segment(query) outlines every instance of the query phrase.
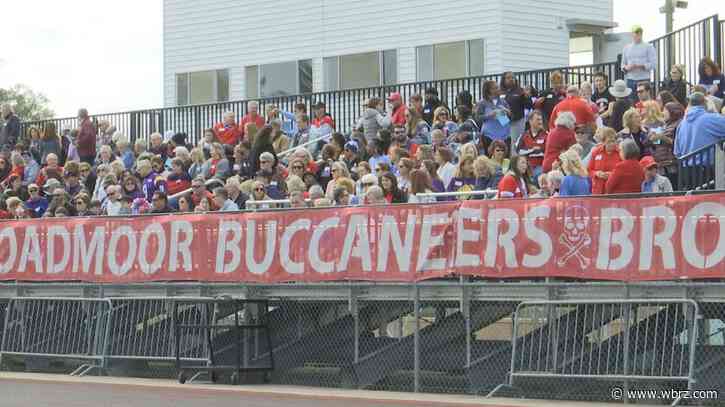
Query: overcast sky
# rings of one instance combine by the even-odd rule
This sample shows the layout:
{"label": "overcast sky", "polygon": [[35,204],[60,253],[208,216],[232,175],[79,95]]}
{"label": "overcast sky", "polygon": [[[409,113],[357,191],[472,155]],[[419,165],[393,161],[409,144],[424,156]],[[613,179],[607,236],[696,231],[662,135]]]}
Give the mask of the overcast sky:
{"label": "overcast sky", "polygon": [[[57,116],[75,115],[78,107],[85,106],[93,113],[101,113],[157,107],[162,106],[162,0],[75,0],[71,1],[31,0],[12,1],[8,0],[0,12],[0,88],[21,82],[49,96]],[[634,23],[644,26],[646,38],[653,38],[664,33],[664,17],[657,12],[665,0],[614,0],[614,21],[620,24],[617,31],[628,30]],[[676,11],[675,20],[676,28],[718,12],[725,19],[725,0],[689,0],[689,9]]]}

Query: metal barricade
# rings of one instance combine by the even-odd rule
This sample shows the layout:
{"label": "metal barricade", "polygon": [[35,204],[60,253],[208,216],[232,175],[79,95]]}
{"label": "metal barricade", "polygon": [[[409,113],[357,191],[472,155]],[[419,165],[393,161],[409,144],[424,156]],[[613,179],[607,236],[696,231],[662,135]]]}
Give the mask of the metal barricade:
{"label": "metal barricade", "polygon": [[525,301],[518,306],[514,315],[511,366],[509,382],[495,388],[488,396],[493,395],[504,387],[517,388],[517,382],[543,381],[561,379],[600,379],[624,383],[623,397],[626,403],[629,384],[633,382],[685,382],[690,391],[695,383],[694,368],[701,316],[699,306],[695,301],[686,299],[634,300]]}
{"label": "metal barricade", "polygon": [[2,359],[7,356],[15,356],[25,358],[34,357],[88,361],[93,363],[80,365],[71,375],[84,375],[95,369],[104,369],[106,362],[106,346],[109,334],[109,317],[111,302],[106,299],[61,298],[31,298],[19,297],[11,299],[6,310],[2,342],[0,346],[0,368],[2,364]]}
{"label": "metal barricade", "polygon": [[[159,361],[173,362],[175,358],[174,325],[174,305],[176,301],[184,300],[189,301],[203,301],[205,298],[139,297],[129,298],[110,298],[113,305],[111,312],[111,330],[107,356],[110,362],[122,360]],[[204,344],[199,345],[189,343],[184,345],[183,361],[205,363],[209,360],[206,356],[207,352]],[[181,323],[201,323],[206,320],[205,310],[190,304],[180,316]]]}

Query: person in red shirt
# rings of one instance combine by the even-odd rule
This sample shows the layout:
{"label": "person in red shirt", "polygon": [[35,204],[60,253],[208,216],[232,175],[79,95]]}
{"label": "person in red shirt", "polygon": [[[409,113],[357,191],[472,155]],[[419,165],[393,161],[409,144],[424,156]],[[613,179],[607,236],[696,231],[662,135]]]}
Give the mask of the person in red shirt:
{"label": "person in red shirt", "polygon": [[595,137],[600,143],[592,149],[588,165],[588,172],[592,182],[592,194],[604,194],[607,180],[618,163],[622,161],[617,142],[617,134],[614,129],[607,127],[603,127],[598,130]]}
{"label": "person in red shirt", "polygon": [[79,156],[81,162],[86,162],[93,166],[96,155],[96,129],[88,113],[87,109],[81,108],[78,113],[78,117],[80,121],[80,127],[78,130],[78,134],[76,142],[77,149]]}
{"label": "person in red shirt", "polygon": [[259,106],[256,101],[249,101],[247,107],[247,114],[243,116],[239,124],[240,141],[244,139],[245,135],[245,128],[246,124],[250,123],[254,123],[258,130],[265,126],[265,122],[264,117],[258,114],[258,110]]}
{"label": "person in red shirt", "polygon": [[387,100],[391,105],[391,111],[387,118],[392,126],[400,125],[401,126],[405,126],[406,122],[406,116],[407,109],[403,101],[402,97],[399,92],[394,92],[389,95]]}
{"label": "person in red shirt", "polygon": [[186,170],[184,170],[184,162],[179,158],[174,158],[171,161],[172,172],[167,176],[167,187],[168,195],[171,196],[188,189],[191,187],[191,178]]}
{"label": "person in red shirt", "polygon": [[528,156],[529,164],[532,168],[535,175],[539,175],[543,163],[545,146],[548,133],[543,125],[543,118],[540,111],[534,110],[529,114],[528,121],[528,128],[524,134],[519,139],[516,149],[518,155]]}
{"label": "person in red shirt", "polygon": [[239,128],[239,127],[235,121],[235,113],[230,111],[224,114],[222,122],[215,125],[213,129],[217,139],[223,144],[235,146],[241,139],[242,133]]}
{"label": "person in red shirt", "polygon": [[543,163],[543,172],[547,172],[551,171],[553,165],[558,159],[559,155],[573,145],[577,143],[574,129],[576,124],[576,120],[574,114],[570,112],[562,112],[557,115],[556,127],[550,131],[547,137],[544,154]]}
{"label": "person in red shirt", "polygon": [[533,184],[531,180],[531,173],[527,158],[523,156],[513,156],[511,160],[509,172],[502,178],[498,185],[498,199],[513,198],[527,198],[531,192],[531,188]]}
{"label": "person in red shirt", "polygon": [[641,192],[641,187],[645,177],[644,172],[639,163],[640,151],[637,143],[630,139],[626,139],[620,143],[620,154],[622,161],[617,164],[607,180],[605,190],[605,194],[630,193],[637,193]]}
{"label": "person in red shirt", "polygon": [[552,129],[556,126],[556,119],[561,112],[572,112],[575,117],[577,127],[593,127],[596,117],[589,103],[580,97],[579,89],[574,85],[567,87],[567,97],[555,106],[549,121],[549,128]]}

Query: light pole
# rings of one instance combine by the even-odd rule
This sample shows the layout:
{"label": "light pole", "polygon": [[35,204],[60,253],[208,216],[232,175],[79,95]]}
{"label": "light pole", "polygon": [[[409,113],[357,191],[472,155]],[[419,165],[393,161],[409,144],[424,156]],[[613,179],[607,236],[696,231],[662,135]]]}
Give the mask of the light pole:
{"label": "light pole", "polygon": [[[672,33],[673,29],[673,17],[674,13],[677,8],[685,9],[688,5],[688,2],[684,0],[665,0],[665,4],[659,10],[661,14],[665,14],[666,34]],[[666,39],[667,53],[667,70],[675,63],[675,43],[669,35]]]}

